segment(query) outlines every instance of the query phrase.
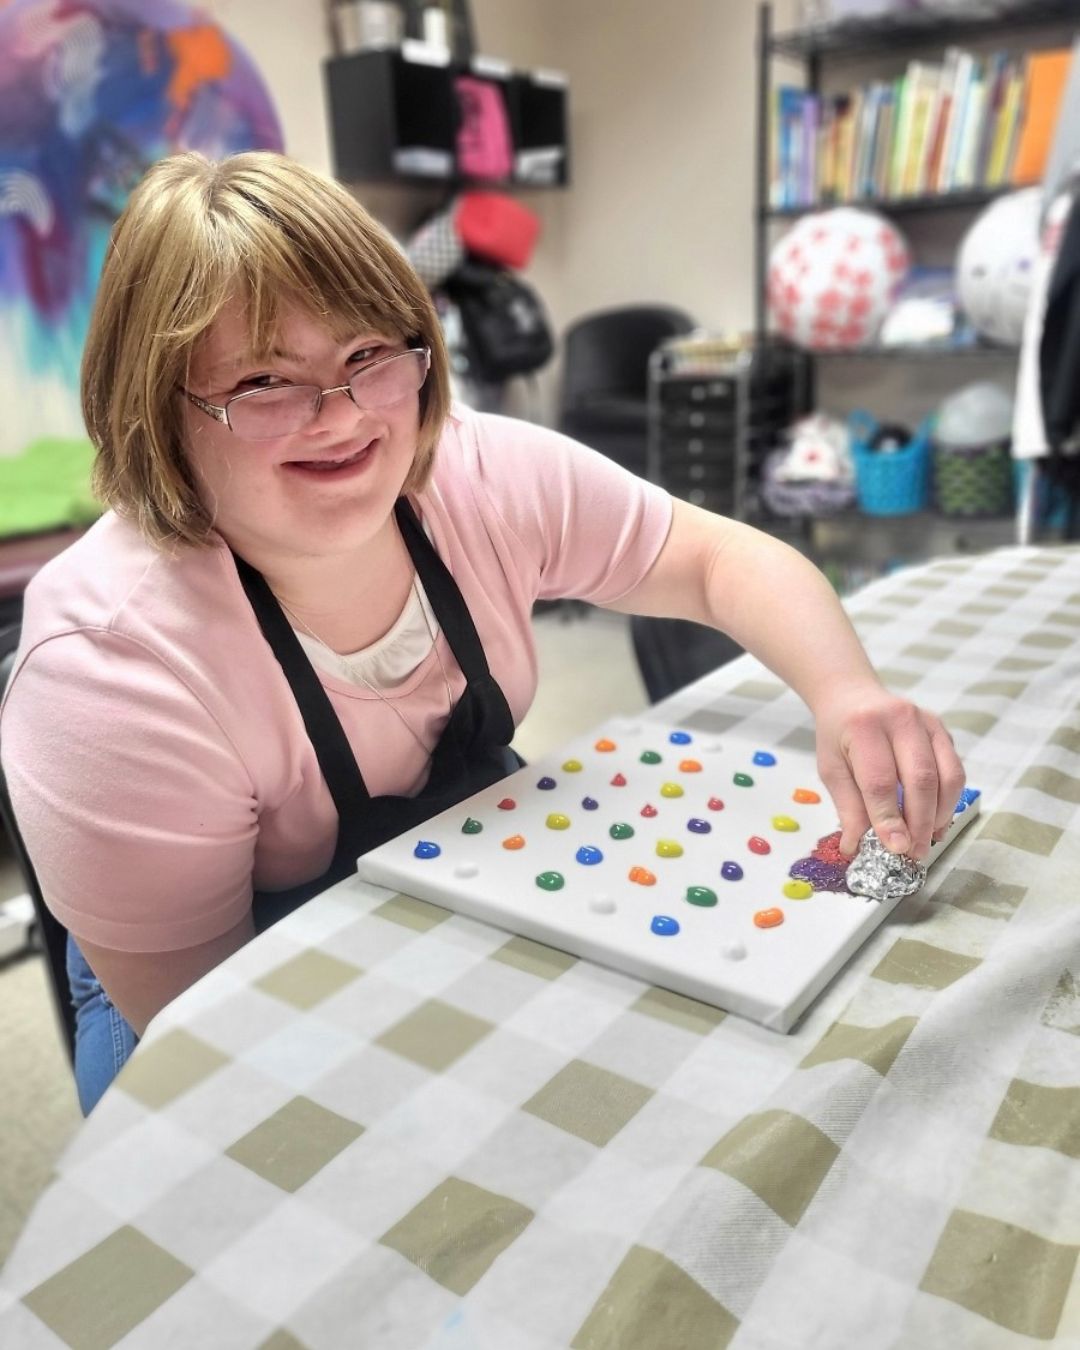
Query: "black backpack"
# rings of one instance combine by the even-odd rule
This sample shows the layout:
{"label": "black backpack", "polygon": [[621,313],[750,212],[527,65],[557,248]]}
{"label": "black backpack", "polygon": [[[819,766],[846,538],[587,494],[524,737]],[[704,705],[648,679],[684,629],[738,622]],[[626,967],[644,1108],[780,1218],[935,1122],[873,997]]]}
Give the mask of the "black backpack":
{"label": "black backpack", "polygon": [[471,260],[461,266],[445,283],[445,291],[458,308],[466,341],[470,375],[480,382],[498,384],[514,376],[531,373],[546,363],[554,352],[553,335],[543,306],[535,291],[513,272]]}

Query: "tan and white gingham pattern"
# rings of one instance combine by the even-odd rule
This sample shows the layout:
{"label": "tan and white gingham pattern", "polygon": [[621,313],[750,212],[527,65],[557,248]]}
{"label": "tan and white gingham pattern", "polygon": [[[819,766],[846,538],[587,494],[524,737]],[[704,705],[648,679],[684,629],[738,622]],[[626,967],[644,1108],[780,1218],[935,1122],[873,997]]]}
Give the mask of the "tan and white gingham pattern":
{"label": "tan and white gingham pattern", "polygon": [[[959,841],[923,893],[902,905],[787,1037],[425,904],[350,881],[319,898],[232,958],[166,1011],[63,1159],[0,1280],[0,1345],[84,1350],[207,1347],[576,1350],[797,1350],[1080,1347],[1080,550],[1012,550],[975,560],[940,562],[875,583],[850,604],[857,626],[892,686],[944,713],[984,800],[984,820]],[[665,724],[718,733],[738,722],[765,745],[811,744],[806,709],[747,658],[711,676],[655,711]]]}

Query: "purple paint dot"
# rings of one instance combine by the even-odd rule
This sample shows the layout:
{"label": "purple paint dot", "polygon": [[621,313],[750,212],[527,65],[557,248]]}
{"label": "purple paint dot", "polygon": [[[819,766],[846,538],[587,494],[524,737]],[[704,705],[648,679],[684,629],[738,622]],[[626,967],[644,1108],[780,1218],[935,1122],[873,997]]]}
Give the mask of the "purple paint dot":
{"label": "purple paint dot", "polygon": [[706,834],[711,832],[712,826],[708,821],[698,818],[691,818],[688,822],[687,830],[699,834]]}
{"label": "purple paint dot", "polygon": [[441,847],[434,842],[421,840],[417,844],[414,850],[414,856],[420,859],[431,859],[437,857],[441,854]]}
{"label": "purple paint dot", "polygon": [[581,804],[584,809],[592,811],[598,809],[598,802],[594,799],[586,795],[582,800]]}
{"label": "purple paint dot", "polygon": [[732,881],[737,881],[743,878],[744,873],[742,868],[738,863],[731,861],[727,861],[722,866],[721,871],[721,875],[725,880]]}
{"label": "purple paint dot", "polygon": [[553,790],[557,785],[556,780],[547,776],[543,776],[537,783],[537,788],[541,790]]}

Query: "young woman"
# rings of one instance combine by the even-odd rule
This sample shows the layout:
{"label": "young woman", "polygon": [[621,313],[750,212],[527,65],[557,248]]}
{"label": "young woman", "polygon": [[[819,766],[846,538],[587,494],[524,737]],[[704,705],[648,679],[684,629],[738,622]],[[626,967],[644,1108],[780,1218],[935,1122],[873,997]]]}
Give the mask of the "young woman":
{"label": "young woman", "polygon": [[96,488],[111,510],[29,587],[19,658],[3,710],[4,765],[16,814],[49,906],[70,932],[69,965],[78,1018],[76,1081],[88,1111],[159,1009],[274,919],[353,870],[356,858],[515,768],[508,745],[537,685],[529,614],[537,597],[576,597],[620,611],[687,618],[723,628],[798,691],[816,717],[819,769],[835,800],[849,854],[871,822],[889,848],[922,856],[948,824],[964,773],[940,720],[883,689],[828,584],[799,554],[760,532],[681,503],[566,438],[528,424],[449,407],[447,359],[429,297],[395,244],[341,187],[277,155],[251,152],[214,164],[192,153],[170,157],[150,170],[115,226],[83,359],[83,411],[97,449]]}

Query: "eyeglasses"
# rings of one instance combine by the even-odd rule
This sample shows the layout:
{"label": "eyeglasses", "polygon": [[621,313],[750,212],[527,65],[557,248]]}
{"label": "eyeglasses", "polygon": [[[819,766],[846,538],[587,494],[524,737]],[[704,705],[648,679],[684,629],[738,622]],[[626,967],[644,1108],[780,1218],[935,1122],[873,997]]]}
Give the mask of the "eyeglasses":
{"label": "eyeglasses", "polygon": [[420,390],[425,383],[430,366],[430,348],[421,347],[381,358],[359,369],[346,384],[325,389],[312,385],[285,384],[246,391],[229,398],[224,405],[214,405],[185,389],[180,390],[197,408],[226,426],[241,439],[254,441],[277,438],[300,431],[317,417],[326,396],[335,393],[345,393],[361,411],[387,407]]}

